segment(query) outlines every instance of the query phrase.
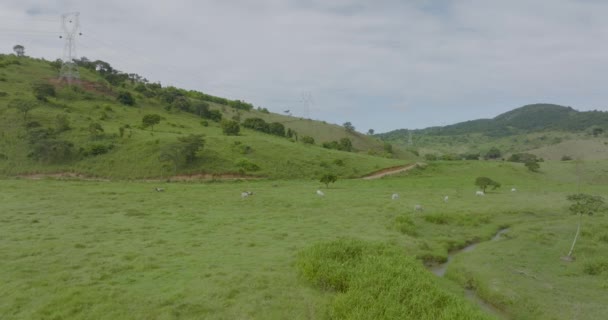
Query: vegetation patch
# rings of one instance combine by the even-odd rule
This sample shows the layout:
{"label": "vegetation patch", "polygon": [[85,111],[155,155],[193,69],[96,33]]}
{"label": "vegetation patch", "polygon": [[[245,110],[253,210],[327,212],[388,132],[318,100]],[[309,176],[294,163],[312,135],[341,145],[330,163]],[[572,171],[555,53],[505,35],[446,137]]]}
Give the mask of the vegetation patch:
{"label": "vegetation patch", "polygon": [[439,287],[433,275],[423,268],[421,264],[413,258],[403,255],[398,248],[382,244],[372,243],[351,239],[341,239],[334,242],[319,244],[302,251],[298,256],[297,267],[302,277],[321,289],[337,293],[328,307],[325,318],[332,319],[485,319],[488,318],[476,310],[461,297],[446,292]]}

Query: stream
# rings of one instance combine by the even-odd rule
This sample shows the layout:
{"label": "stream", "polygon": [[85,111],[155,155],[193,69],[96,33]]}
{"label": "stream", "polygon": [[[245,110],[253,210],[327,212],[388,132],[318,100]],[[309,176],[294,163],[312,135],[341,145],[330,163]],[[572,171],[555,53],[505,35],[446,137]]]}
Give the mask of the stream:
{"label": "stream", "polygon": [[[508,319],[507,315],[501,310],[488,303],[482,299],[476,294],[474,290],[469,289],[465,289],[465,294],[466,298],[473,302],[480,307],[483,311],[496,317],[499,319]],[[450,252],[448,255],[447,261],[441,264],[433,265],[428,267],[428,270],[435,274],[435,275],[439,277],[443,277],[446,272],[448,267],[452,261],[455,256],[461,253],[473,251],[479,243],[473,243],[461,249]],[[498,231],[490,241],[496,241],[500,239],[502,235],[509,231],[509,228],[505,228]]]}

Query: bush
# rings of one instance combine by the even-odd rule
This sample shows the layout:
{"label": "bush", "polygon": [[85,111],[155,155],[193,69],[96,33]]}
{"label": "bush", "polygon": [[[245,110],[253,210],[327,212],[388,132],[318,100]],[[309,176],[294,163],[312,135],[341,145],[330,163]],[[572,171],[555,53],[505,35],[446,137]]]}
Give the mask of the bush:
{"label": "bush", "polygon": [[126,91],[120,91],[117,97],[117,101],[122,104],[131,106],[135,105],[135,99],[130,92]]}
{"label": "bush", "polygon": [[222,130],[225,135],[238,135],[240,131],[240,128],[239,123],[233,120],[222,120],[221,123]]}
{"label": "bush", "polygon": [[591,275],[599,275],[603,273],[608,273],[608,259],[602,258],[595,258],[597,259],[585,262],[584,267],[584,273]]}
{"label": "bush", "polygon": [[561,157],[561,161],[570,161],[574,159],[571,156],[565,155]]}
{"label": "bush", "polygon": [[429,153],[431,154],[425,154],[424,156],[425,160],[430,161],[436,161],[438,158],[439,157],[435,154]]}
{"label": "bush", "polygon": [[103,144],[93,144],[91,145],[90,145],[85,149],[82,152],[84,156],[96,156],[108,153],[109,151],[113,149],[114,146],[111,144],[107,145]]}
{"label": "bush", "polygon": [[236,166],[245,171],[256,171],[260,170],[260,167],[247,159],[242,159],[237,162],[236,161]]}
{"label": "bush", "polygon": [[33,93],[37,100],[42,101],[47,101],[48,96],[49,97],[55,97],[56,95],[55,87],[52,85],[48,83],[40,82],[42,83],[37,83],[32,85]]}
{"label": "bush", "polygon": [[320,179],[320,182],[325,184],[328,189],[329,183],[334,183],[336,182],[338,178],[337,175],[329,173],[328,174],[324,174]]}
{"label": "bush", "polygon": [[309,136],[302,136],[300,140],[305,144],[309,144],[314,145],[315,143],[315,141],[313,137]]}

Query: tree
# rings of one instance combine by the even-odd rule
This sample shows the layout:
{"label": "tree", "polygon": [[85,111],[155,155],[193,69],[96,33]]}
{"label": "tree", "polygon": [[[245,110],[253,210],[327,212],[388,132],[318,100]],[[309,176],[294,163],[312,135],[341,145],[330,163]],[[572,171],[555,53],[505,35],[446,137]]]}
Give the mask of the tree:
{"label": "tree", "polygon": [[222,120],[221,122],[221,126],[224,134],[227,135],[238,135],[240,131],[240,127],[238,122],[231,120]]}
{"label": "tree", "polygon": [[202,117],[209,112],[209,104],[205,102],[197,102],[192,105],[192,111],[201,117]]}
{"label": "tree", "polygon": [[325,184],[327,189],[328,187],[329,189],[329,183],[335,183],[337,180],[337,175],[328,173],[329,174],[325,174],[320,178],[320,182]]}
{"label": "tree", "polygon": [[350,139],[348,138],[341,138],[339,142],[338,150],[350,152],[354,149],[353,148],[352,143]]}
{"label": "tree", "polygon": [[596,126],[595,126],[591,128],[591,132],[594,137],[596,137],[604,132],[604,129],[600,127]]}
{"label": "tree", "polygon": [[18,44],[14,46],[13,49],[15,53],[18,57],[21,57],[25,55],[25,50],[24,46]]}
{"label": "tree", "polygon": [[576,194],[568,195],[567,200],[573,202],[568,208],[571,214],[578,215],[578,221],[577,230],[572,244],[569,252],[567,256],[567,260],[572,261],[572,254],[581,229],[582,217],[584,215],[590,216],[594,214],[605,210],[604,201],[601,196],[595,196],[587,194],[581,193]]}
{"label": "tree", "polygon": [[493,191],[494,190],[500,187],[502,185],[500,183],[493,180],[487,177],[477,177],[475,181],[475,185],[482,189],[485,194],[487,186],[491,186]]}
{"label": "tree", "polygon": [[536,172],[539,170],[540,166],[538,162],[536,161],[526,161],[525,164],[529,171]]}
{"label": "tree", "polygon": [[144,128],[151,127],[151,131],[153,132],[153,126],[161,122],[161,116],[157,114],[147,114],[143,116],[142,120],[142,124]]}
{"label": "tree", "polygon": [[200,134],[196,135],[191,133],[189,136],[179,137],[177,142],[167,145],[162,148],[158,159],[162,162],[169,162],[173,164],[174,173],[176,173],[180,165],[192,163],[197,157],[197,154],[201,151],[205,144],[204,136]]}
{"label": "tree", "polygon": [[184,137],[179,137],[178,140],[181,146],[181,151],[183,155],[184,159],[186,163],[190,163],[194,161],[197,157],[197,153],[203,148],[205,143],[204,136],[201,134],[191,134]]}
{"label": "tree", "polygon": [[15,99],[17,100],[13,100],[9,103],[9,107],[14,108],[23,113],[24,121],[27,121],[28,113],[32,110],[38,106],[36,102],[31,100]]}
{"label": "tree", "polygon": [[501,157],[501,152],[498,148],[494,147],[493,147],[486,153],[485,158],[486,159],[497,159]]}
{"label": "tree", "polygon": [[369,129],[367,133],[369,135],[373,135],[375,133],[374,129]]}
{"label": "tree", "polygon": [[40,101],[47,101],[48,96],[49,97],[55,97],[56,95],[55,87],[52,85],[48,83],[40,82],[42,83],[37,83],[33,85],[32,86],[33,92],[35,97]]}
{"label": "tree", "polygon": [[121,103],[122,104],[131,106],[135,105],[135,99],[130,92],[126,91],[120,91],[117,97],[117,101]]}
{"label": "tree", "polygon": [[355,127],[353,126],[351,122],[345,122],[343,125],[343,126],[348,132],[352,132],[355,131]]}

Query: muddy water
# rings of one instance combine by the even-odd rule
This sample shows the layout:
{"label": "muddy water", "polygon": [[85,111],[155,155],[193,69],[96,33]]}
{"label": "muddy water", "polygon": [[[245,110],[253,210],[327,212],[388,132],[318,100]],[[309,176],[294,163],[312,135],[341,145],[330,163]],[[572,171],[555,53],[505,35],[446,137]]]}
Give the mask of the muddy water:
{"label": "muddy water", "polygon": [[[476,294],[474,290],[466,289],[465,291],[465,295],[468,299],[476,304],[483,310],[487,313],[492,315],[500,319],[508,319],[508,316],[503,312],[485,301],[478,296]],[[449,253],[448,256],[447,261],[441,264],[430,266],[428,269],[436,275],[442,278],[445,274],[449,265],[455,256],[461,253],[472,251],[476,247],[478,243],[474,243],[459,250],[454,251]],[[496,241],[501,239],[502,235],[506,233],[510,229],[506,228],[498,231],[490,241]]]}

